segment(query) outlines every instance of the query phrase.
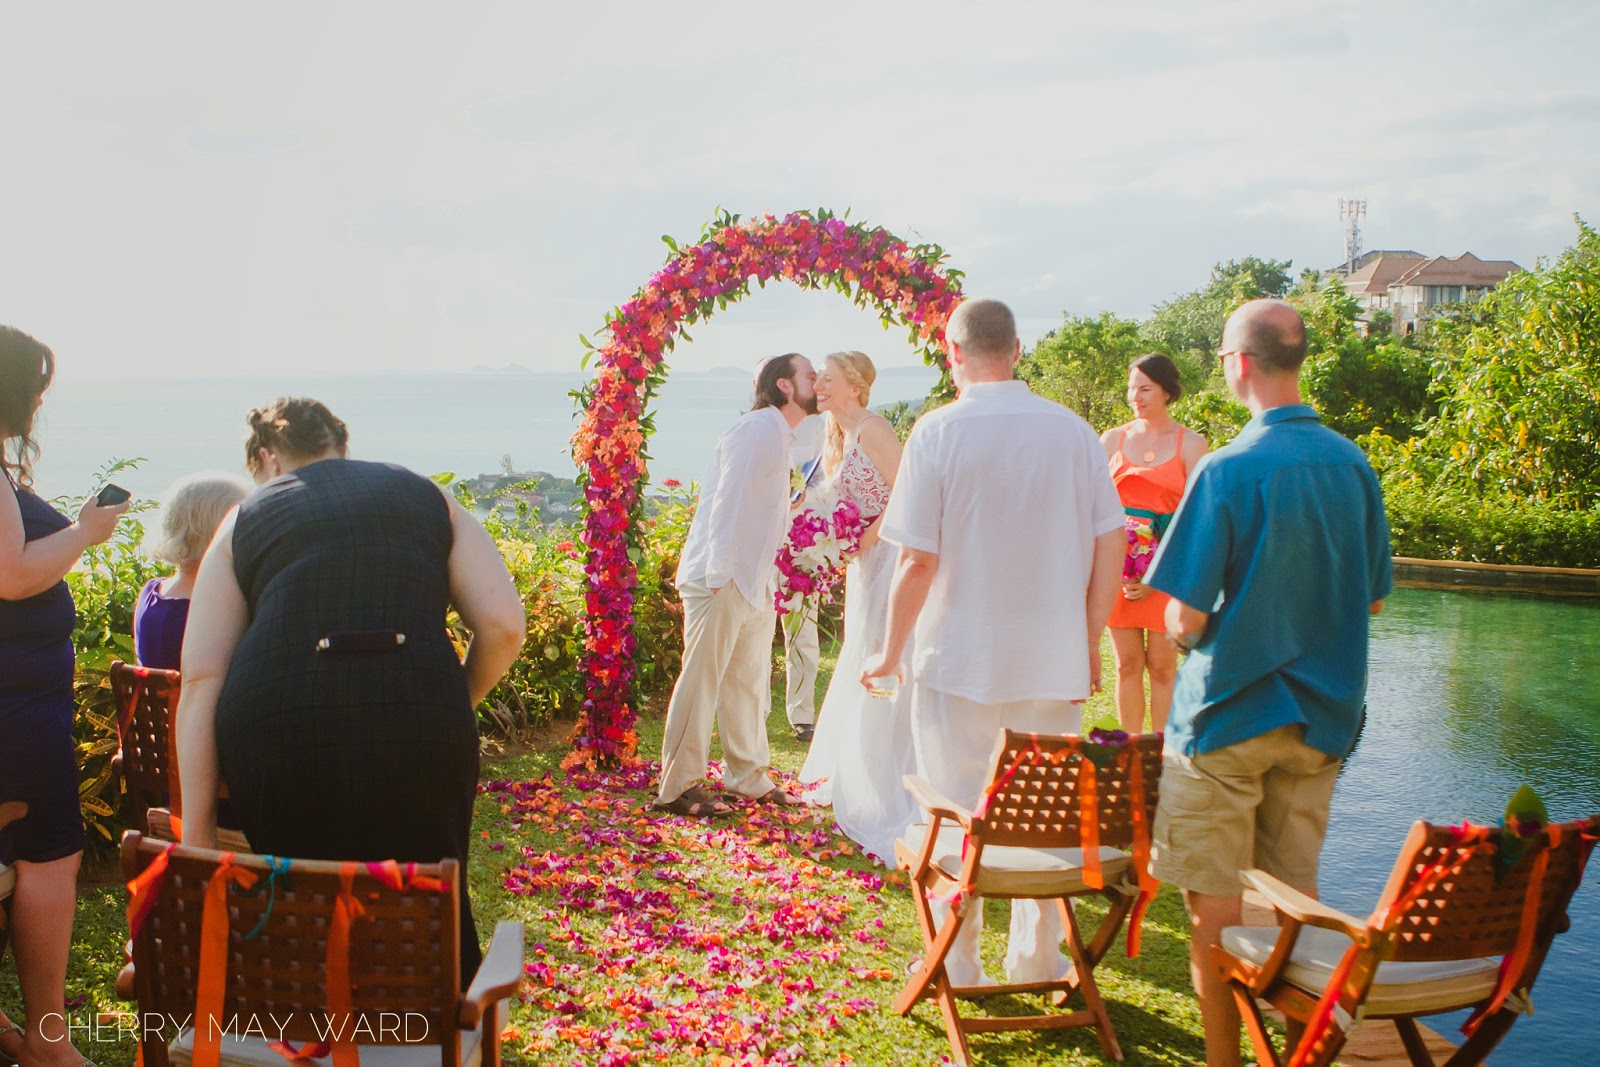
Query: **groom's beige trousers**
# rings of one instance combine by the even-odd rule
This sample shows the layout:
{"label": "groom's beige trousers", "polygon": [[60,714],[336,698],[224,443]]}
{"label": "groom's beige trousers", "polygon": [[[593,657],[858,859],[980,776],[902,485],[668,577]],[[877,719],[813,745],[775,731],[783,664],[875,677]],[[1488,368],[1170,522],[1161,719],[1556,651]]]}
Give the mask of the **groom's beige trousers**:
{"label": "groom's beige trousers", "polygon": [[[974,810],[992,776],[996,745],[1001,729],[1038,733],[1079,733],[1082,707],[1063,699],[985,704],[917,685],[912,693],[912,717],[917,773],[951,799]],[[1063,975],[1070,961],[1059,949],[1066,932],[1054,901],[1013,900],[1005,969],[1010,982],[1054,981]],[[964,924],[946,959],[946,970],[955,986],[975,986],[983,983],[978,947],[983,921],[982,899],[972,898]],[[942,925],[950,910],[947,905],[934,904],[935,919]]]}
{"label": "groom's beige trousers", "polygon": [[774,787],[767,770],[771,760],[765,719],[771,703],[770,680],[775,609],[751,604],[731,581],[714,593],[704,587],[687,583],[679,588],[684,608],[684,652],[681,672],[673,690],[666,717],[658,797],[664,802],[675,800],[706,775],[714,719],[719,729],[725,761],[723,787],[751,798],[763,795]]}

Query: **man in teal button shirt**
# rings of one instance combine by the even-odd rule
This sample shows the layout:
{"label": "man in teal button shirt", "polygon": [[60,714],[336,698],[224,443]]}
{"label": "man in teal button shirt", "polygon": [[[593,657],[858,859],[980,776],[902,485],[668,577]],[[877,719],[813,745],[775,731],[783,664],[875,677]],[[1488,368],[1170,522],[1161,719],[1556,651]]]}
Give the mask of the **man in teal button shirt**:
{"label": "man in teal button shirt", "polygon": [[1238,1065],[1240,1016],[1209,955],[1225,927],[1241,923],[1240,871],[1256,866],[1314,897],[1318,862],[1337,770],[1361,728],[1367,673],[1368,617],[1378,612],[1393,583],[1388,531],[1378,482],[1360,449],[1323,425],[1301,398],[1298,375],[1306,353],[1306,328],[1297,310],[1281,301],[1257,300],[1239,308],[1226,323],[1219,355],[1228,385],[1254,415],[1232,444],[1206,456],[1197,466],[1145,582],[1173,598],[1165,614],[1169,635],[1192,652],[1179,671],[1166,741],[1166,759],[1154,832],[1152,872],[1182,889],[1192,919],[1191,972],[1202,1011],[1209,1067]]}

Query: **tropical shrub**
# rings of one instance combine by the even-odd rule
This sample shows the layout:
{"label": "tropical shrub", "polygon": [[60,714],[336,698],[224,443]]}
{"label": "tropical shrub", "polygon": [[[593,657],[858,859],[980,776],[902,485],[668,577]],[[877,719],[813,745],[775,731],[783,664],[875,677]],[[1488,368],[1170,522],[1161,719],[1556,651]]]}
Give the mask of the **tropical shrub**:
{"label": "tropical shrub", "polygon": [[1356,328],[1361,307],[1338,279],[1325,286],[1309,279],[1288,296],[1301,309],[1308,326],[1308,356],[1301,373],[1301,383],[1307,402],[1316,407],[1325,425],[1354,440],[1375,430],[1404,442],[1418,435],[1420,425],[1436,412],[1431,396],[1432,372],[1428,358],[1411,339],[1398,339],[1375,325],[1364,334]]}
{"label": "tropical shrub", "polygon": [[1411,457],[1443,484],[1491,497],[1502,495],[1591,509],[1600,499],[1600,375],[1600,234],[1579,218],[1577,242],[1554,262],[1512,275],[1481,300],[1461,306],[1437,320],[1428,330],[1439,406],[1437,415],[1427,426],[1426,447]]}
{"label": "tropical shrub", "polygon": [[1204,390],[1187,394],[1173,407],[1172,414],[1179,422],[1205,437],[1213,450],[1229,443],[1250,419],[1250,411],[1236,399],[1220,381],[1220,372],[1216,380]]}
{"label": "tropical shrub", "polygon": [[1391,485],[1384,490],[1394,554],[1409,557],[1501,564],[1590,568],[1600,567],[1600,511],[1568,509],[1552,504],[1505,497],[1484,497],[1465,490],[1411,485]]}
{"label": "tropical shrub", "polygon": [[[149,579],[168,572],[138,551],[146,533],[139,515],[154,508],[153,501],[137,502],[120,523],[110,542],[87,549],[81,564],[65,577],[78,612],[73,638],[76,657],[74,738],[80,769],[79,804],[89,831],[114,841],[113,823],[117,798],[113,790],[111,760],[117,749],[116,712],[109,682],[110,665],[117,659],[133,662],[132,615],[138,592]],[[97,472],[96,483],[110,482],[118,472],[138,466],[140,459],[110,461]],[[62,514],[75,515],[82,499],[62,497],[51,502]]]}

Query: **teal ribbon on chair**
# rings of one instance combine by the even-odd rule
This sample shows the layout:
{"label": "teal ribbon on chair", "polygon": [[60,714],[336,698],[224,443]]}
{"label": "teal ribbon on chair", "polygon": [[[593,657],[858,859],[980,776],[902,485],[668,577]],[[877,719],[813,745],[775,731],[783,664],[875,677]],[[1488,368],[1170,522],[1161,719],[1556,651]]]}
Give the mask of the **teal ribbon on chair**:
{"label": "teal ribbon on chair", "polygon": [[292,863],[290,859],[266,855],[260,857],[266,861],[269,871],[267,878],[258,882],[254,887],[244,890],[244,895],[252,896],[261,893],[264,889],[268,891],[268,899],[266,907],[260,919],[251,931],[244,935],[244,940],[252,940],[261,932],[271,915],[275,902],[276,882],[280,876],[284,876],[287,883]]}
{"label": "teal ribbon on chair", "polygon": [[1142,518],[1150,521],[1151,527],[1157,541],[1161,540],[1169,527],[1175,513],[1161,513],[1146,509],[1125,506],[1124,510],[1127,516],[1134,518]]}

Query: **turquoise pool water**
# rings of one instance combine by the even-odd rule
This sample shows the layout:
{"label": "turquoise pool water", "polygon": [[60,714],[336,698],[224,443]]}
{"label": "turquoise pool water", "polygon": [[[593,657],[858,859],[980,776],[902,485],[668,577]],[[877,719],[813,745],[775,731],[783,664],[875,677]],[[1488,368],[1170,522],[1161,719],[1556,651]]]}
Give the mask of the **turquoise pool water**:
{"label": "turquoise pool water", "polygon": [[[1525,782],[1542,795],[1554,819],[1569,819],[1600,812],[1600,603],[1465,592],[1400,589],[1373,622],[1367,728],[1337,787],[1320,879],[1323,898],[1358,917],[1368,915],[1413,820],[1497,822],[1512,791]],[[1600,936],[1600,866],[1597,862],[1569,909],[1573,928],[1557,940],[1534,989],[1535,1015],[1519,1020],[1490,1061],[1564,1067],[1597,1063],[1595,1005],[1600,1002],[1600,970],[1594,959]],[[1463,1015],[1434,1017],[1433,1027],[1457,1041]]]}

